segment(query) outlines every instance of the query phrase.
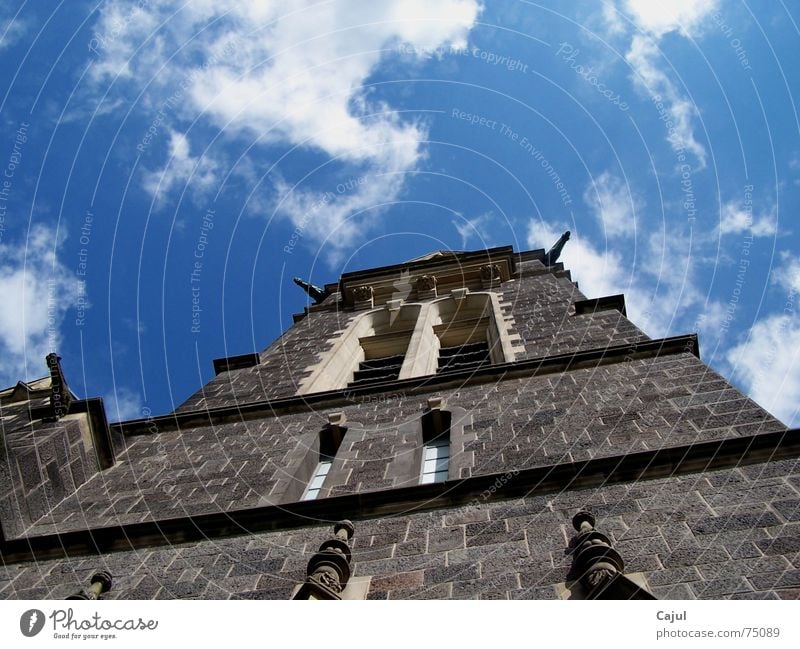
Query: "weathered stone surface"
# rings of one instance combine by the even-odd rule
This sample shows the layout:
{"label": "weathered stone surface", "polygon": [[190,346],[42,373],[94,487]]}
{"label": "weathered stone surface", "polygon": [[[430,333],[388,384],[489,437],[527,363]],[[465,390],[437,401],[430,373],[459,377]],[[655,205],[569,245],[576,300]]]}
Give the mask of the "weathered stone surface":
{"label": "weathered stone surface", "polygon": [[[788,598],[798,587],[800,536],[800,462],[791,459],[581,490],[568,483],[556,491],[501,501],[494,492],[515,480],[520,470],[786,430],[784,426],[704,365],[691,351],[608,362],[604,355],[609,346],[647,341],[647,337],[614,309],[576,315],[573,303],[585,298],[569,280],[530,260],[520,263],[523,273],[495,288],[518,361],[594,349],[598,359],[582,367],[533,375],[501,375],[481,383],[459,379],[437,389],[383,390],[313,405],[300,403],[256,417],[209,421],[200,417],[176,430],[166,419],[143,434],[127,437],[114,466],[99,473],[83,447],[81,427],[70,421],[29,426],[19,408],[5,406],[0,461],[0,519],[7,539],[223,512],[298,501],[318,463],[321,433],[335,421],[346,428],[321,497],[381,491],[389,501],[393,489],[417,485],[421,474],[422,416],[433,396],[460,412],[458,448],[452,443],[453,480],[497,473],[496,483],[466,505],[354,520],[353,574],[372,577],[369,598],[554,599],[571,570],[572,514],[589,507],[624,559],[628,572],[644,572],[656,596],[670,598]],[[211,539],[101,555],[90,554],[5,566],[0,574],[0,597],[60,597],[79,588],[98,566],[112,571],[116,584],[108,598],[187,598],[286,599],[305,578],[308,560],[330,533],[330,521],[308,520],[297,529]],[[260,354],[258,365],[221,373],[182,405],[180,413],[290,397],[357,314],[336,309],[332,296]]]}
{"label": "weathered stone surface", "polygon": [[[415,554],[378,559],[354,557],[354,574],[372,576],[371,596],[395,598],[417,597],[500,598],[546,598],[554,596],[552,586],[567,579],[571,562],[566,541],[574,535],[566,510],[574,513],[575,503],[621,496],[619,485],[597,489],[566,492],[544,499],[540,497],[509,502],[498,501],[471,507],[450,508],[392,518],[355,521],[356,538],[368,540],[364,550],[406,546],[414,541],[390,542],[416,530],[428,530],[428,540],[436,538],[433,548],[417,545]],[[288,598],[297,584],[303,581],[308,558],[331,531],[327,524],[287,531],[179,545],[150,551],[116,553],[104,559],[85,557],[69,561],[40,561],[36,566],[10,565],[4,566],[2,598],[62,593],[84,583],[89,572],[103,560],[113,572],[118,586],[110,597],[162,598],[191,597]],[[647,535],[614,543],[631,571],[644,571],[656,596],[682,598],[766,597],[768,593],[798,588],[796,557],[800,546],[800,533],[787,523],[775,526],[772,517],[748,519],[754,525],[770,523],[769,528],[783,530],[781,535],[756,540],[764,545],[765,557],[734,559],[723,546],[672,548],[661,540],[675,523],[648,524]],[[665,488],[665,481],[641,481],[634,487],[640,498],[653,497]],[[488,535],[506,536],[495,543],[472,547],[444,548],[470,537],[477,538]],[[515,540],[513,528],[518,526],[528,539],[536,539],[535,550],[525,539]],[[457,525],[444,525],[460,520],[472,520],[476,511],[483,520]],[[708,473],[713,479],[723,479],[731,470]],[[680,480],[696,487],[705,484],[687,476]],[[653,535],[649,525],[656,525],[660,534]],[[603,529],[603,518],[598,518],[598,529]]]}

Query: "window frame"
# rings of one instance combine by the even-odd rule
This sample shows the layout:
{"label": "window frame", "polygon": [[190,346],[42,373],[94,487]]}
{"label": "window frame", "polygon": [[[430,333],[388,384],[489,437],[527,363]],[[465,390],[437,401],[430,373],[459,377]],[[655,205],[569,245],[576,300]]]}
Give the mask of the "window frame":
{"label": "window frame", "polygon": [[[305,501],[318,499],[320,493],[331,471],[334,460],[334,457],[328,457],[319,461],[315,470],[300,500]],[[318,485],[314,486],[318,478],[322,478]]]}
{"label": "window frame", "polygon": [[[419,484],[433,484],[447,481],[449,477],[450,454],[451,454],[449,435],[444,434],[427,442],[423,445]],[[427,470],[430,462],[433,462],[433,470]],[[443,449],[447,450],[445,454],[440,453]],[[428,457],[432,450],[433,457]],[[426,479],[429,475],[432,479]]]}

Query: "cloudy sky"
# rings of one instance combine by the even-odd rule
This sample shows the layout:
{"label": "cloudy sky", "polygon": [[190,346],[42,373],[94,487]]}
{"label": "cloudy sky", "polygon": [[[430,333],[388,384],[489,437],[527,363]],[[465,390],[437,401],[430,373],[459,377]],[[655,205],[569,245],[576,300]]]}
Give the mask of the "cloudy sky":
{"label": "cloudy sky", "polygon": [[346,1],[192,1],[124,0],[55,2],[7,0],[0,9],[0,167],[0,380],[5,385],[44,374],[43,356],[53,348],[62,355],[71,385],[79,395],[106,397],[112,420],[169,411],[212,376],[212,358],[262,349],[289,325],[306,298],[289,280],[295,274],[322,285],[351,270],[402,261],[438,249],[471,249],[510,244],[519,249],[549,247],[566,228],[574,234],[562,258],[588,297],[625,292],[629,316],[653,337],[698,331],[703,359],[787,423],[797,425],[800,393],[800,236],[795,226],[800,194],[799,8],[782,2],[609,0],[605,2]]}

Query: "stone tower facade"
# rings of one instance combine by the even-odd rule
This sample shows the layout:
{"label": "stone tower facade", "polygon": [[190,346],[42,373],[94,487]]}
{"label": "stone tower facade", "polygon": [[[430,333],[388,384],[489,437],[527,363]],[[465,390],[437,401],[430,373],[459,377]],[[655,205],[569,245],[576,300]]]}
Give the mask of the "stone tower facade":
{"label": "stone tower facade", "polygon": [[623,295],[586,299],[553,254],[502,247],[477,252],[437,253],[404,264],[349,273],[322,289],[307,286],[316,303],[295,317],[295,324],[263,352],[215,360],[216,377],[172,413],[108,426],[100,399],[70,399],[59,363],[52,361],[50,378],[0,392],[3,443],[0,458],[0,594],[6,598],[60,598],[76,594],[109,598],[593,598],[792,598],[800,595],[800,434],[788,429],[701,362],[694,334],[653,341],[627,319]]}

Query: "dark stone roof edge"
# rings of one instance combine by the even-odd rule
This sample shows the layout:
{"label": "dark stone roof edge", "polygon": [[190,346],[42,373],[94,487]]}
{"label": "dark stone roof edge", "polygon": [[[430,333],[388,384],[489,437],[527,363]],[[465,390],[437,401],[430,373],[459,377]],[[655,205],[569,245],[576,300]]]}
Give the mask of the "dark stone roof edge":
{"label": "dark stone roof edge", "polygon": [[576,315],[580,315],[599,312],[606,310],[618,310],[622,315],[627,317],[624,294],[616,294],[597,298],[578,301],[574,303]]}
{"label": "dark stone roof edge", "polygon": [[213,364],[215,375],[232,370],[243,369],[257,365],[261,356],[256,352],[242,354],[218,358],[213,360]]}
{"label": "dark stone roof edge", "polygon": [[479,370],[470,370],[417,377],[389,382],[281,398],[270,401],[247,402],[235,405],[181,412],[113,424],[112,430],[127,435],[152,434],[187,426],[210,425],[232,419],[240,420],[276,415],[282,412],[302,411],[325,404],[332,407],[357,403],[359,399],[378,393],[391,392],[413,393],[447,388],[453,385],[476,384],[495,380],[541,375],[633,360],[687,352],[699,357],[697,334],[679,336],[624,344],[487,366]]}
{"label": "dark stone roof edge", "polygon": [[[332,311],[353,312],[353,307],[343,297],[342,289],[344,280],[349,281],[363,274],[365,282],[369,278],[368,271],[357,271],[342,276],[340,283],[326,284],[326,289],[339,296],[338,300],[305,306],[303,311],[292,314],[293,323],[296,324],[304,319],[311,313],[328,312]],[[510,266],[511,274],[510,279],[518,279],[524,276],[533,276],[549,274],[559,278],[565,277],[571,281],[571,271],[563,269],[565,265],[561,262],[532,271],[521,272],[515,263],[535,260],[543,261],[545,256],[544,248],[515,254],[511,251],[510,256],[511,262]],[[394,272],[407,266],[411,265],[418,269],[424,264],[434,267],[448,262],[452,263],[452,259],[446,260],[430,260],[423,262],[408,262],[375,270],[384,270],[388,273]],[[488,252],[497,251],[506,253],[505,248],[495,248]],[[480,255],[481,252],[459,253],[459,254]],[[489,261],[498,259],[497,254],[494,258],[488,257],[484,260]],[[464,261],[475,261],[474,257]],[[478,255],[477,259],[482,259]]]}
{"label": "dark stone roof edge", "polygon": [[452,264],[454,260],[470,261],[484,259],[491,261],[501,257],[506,257],[510,259],[512,272],[515,267],[515,254],[512,246],[508,245],[483,250],[454,252],[453,256],[442,257],[418,261],[411,261],[380,267],[348,272],[341,275],[339,282],[339,287],[345,282],[350,282],[383,275],[389,275],[405,268],[434,268],[439,266]]}
{"label": "dark stone roof edge", "polygon": [[327,524],[342,519],[358,520],[475,504],[491,501],[668,477],[797,457],[800,453],[800,428],[784,431],[713,441],[521,470],[475,476],[460,480],[278,505],[272,505],[236,511],[207,514],[4,541],[0,547],[0,558],[6,563],[109,552],[290,529],[319,524]]}

